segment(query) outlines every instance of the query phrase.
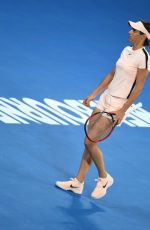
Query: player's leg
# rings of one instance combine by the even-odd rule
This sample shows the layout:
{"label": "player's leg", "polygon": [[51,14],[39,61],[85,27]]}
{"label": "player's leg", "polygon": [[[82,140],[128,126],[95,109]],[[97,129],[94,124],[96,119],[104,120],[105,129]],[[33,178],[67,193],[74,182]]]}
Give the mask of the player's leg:
{"label": "player's leg", "polygon": [[[93,161],[90,153],[89,153],[87,148],[85,147],[82,157],[80,165],[76,178],[81,182],[83,182],[86,176]],[[96,108],[96,109],[93,110],[92,114],[99,112],[100,112],[100,110]]]}
{"label": "player's leg", "polygon": [[83,154],[79,169],[76,177],[78,180],[78,181],[82,182],[84,181],[86,176],[93,161],[91,156],[87,149],[85,147]]}
{"label": "player's leg", "polygon": [[89,138],[85,138],[85,148],[86,150],[90,155],[92,159],[93,160],[96,167],[97,168],[99,177],[104,178],[107,176],[105,167],[104,162],[103,155],[100,149],[99,149],[97,144],[92,142],[89,140],[87,139]]}
{"label": "player's leg", "polygon": [[85,139],[85,147],[89,154],[90,154],[93,161],[98,171],[98,177],[96,186],[91,195],[93,198],[98,199],[102,197],[106,194],[107,190],[107,188],[111,186],[113,183],[113,179],[106,171],[104,162],[103,155],[100,149],[99,149],[97,144],[92,142],[86,138]]}

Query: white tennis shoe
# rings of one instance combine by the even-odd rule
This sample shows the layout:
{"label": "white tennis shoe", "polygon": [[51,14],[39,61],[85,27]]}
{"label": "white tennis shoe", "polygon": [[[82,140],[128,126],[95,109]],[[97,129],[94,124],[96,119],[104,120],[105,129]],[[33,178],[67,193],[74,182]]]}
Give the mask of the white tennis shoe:
{"label": "white tennis shoe", "polygon": [[70,180],[66,181],[58,181],[56,182],[56,186],[62,189],[67,191],[71,191],[77,194],[82,194],[83,189],[84,185],[84,182],[80,183],[82,182],[80,182],[75,178],[71,178]]}
{"label": "white tennis shoe", "polygon": [[112,186],[112,185],[114,181],[112,177],[111,177],[108,173],[106,178],[100,178],[96,179],[97,183],[96,186],[91,195],[92,198],[97,199],[101,198],[106,195],[107,189],[108,187]]}

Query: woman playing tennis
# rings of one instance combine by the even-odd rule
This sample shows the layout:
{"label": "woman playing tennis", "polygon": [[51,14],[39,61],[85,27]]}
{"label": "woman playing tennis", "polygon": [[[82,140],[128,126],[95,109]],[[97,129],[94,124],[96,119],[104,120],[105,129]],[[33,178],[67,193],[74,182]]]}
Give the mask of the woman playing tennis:
{"label": "woman playing tennis", "polygon": [[[121,123],[126,111],[130,107],[140,94],[142,90],[148,75],[148,71],[150,71],[150,56],[145,47],[149,45],[150,35],[150,23],[142,20],[141,21],[135,22],[130,21],[128,22],[131,28],[129,32],[129,41],[132,43],[132,47],[128,46],[124,48],[117,62],[115,67],[103,80],[98,86],[89,96],[84,99],[83,104],[89,106],[91,101],[98,95],[102,93],[94,111],[92,112],[95,113],[101,111],[115,113],[115,120],[117,124]],[[55,185],[62,189],[71,191],[78,194],[82,194],[84,183],[85,178],[90,167],[93,161],[98,171],[98,177],[97,181],[96,186],[91,194],[92,198],[98,199],[102,197],[106,194],[108,187],[112,186],[113,182],[113,178],[107,173],[105,168],[104,161],[102,153],[97,144],[91,141],[86,137],[84,142],[85,148],[82,158],[80,166],[76,177],[67,181],[57,181]]]}

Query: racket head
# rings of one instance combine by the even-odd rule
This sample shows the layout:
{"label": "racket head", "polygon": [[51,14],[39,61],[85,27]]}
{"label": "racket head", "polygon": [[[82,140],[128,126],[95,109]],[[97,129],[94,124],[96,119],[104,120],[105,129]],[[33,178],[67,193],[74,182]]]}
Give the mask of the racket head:
{"label": "racket head", "polygon": [[108,138],[111,134],[114,128],[116,123],[115,119],[115,115],[116,114],[107,112],[103,111],[100,111],[102,112],[97,112],[91,115],[86,121],[84,127],[85,133],[87,138],[92,142],[96,143],[104,140]]}

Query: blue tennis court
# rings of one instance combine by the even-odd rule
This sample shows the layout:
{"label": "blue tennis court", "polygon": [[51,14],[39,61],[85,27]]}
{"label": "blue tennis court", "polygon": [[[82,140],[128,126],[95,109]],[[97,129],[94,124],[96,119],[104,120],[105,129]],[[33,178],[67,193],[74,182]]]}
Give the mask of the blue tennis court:
{"label": "blue tennis court", "polygon": [[135,1],[129,1],[77,0],[29,0],[0,1],[0,25],[1,31],[0,44],[0,124],[1,134],[0,143],[1,147],[0,160],[0,230],[78,230],[86,228],[96,230],[150,230],[150,183],[149,179],[150,175],[150,112],[149,93],[150,83],[148,79],[141,95],[135,103],[142,103],[142,107],[132,112],[121,126],[117,128],[110,138],[100,144],[105,160],[106,168],[114,178],[115,182],[108,192],[107,196],[99,200],[93,200],[90,195],[95,185],[94,179],[97,178],[97,172],[94,166],[91,167],[85,182],[85,188],[82,196],[63,191],[55,187],[55,181],[68,179],[75,176],[78,168],[84,147],[83,143],[84,137],[83,124],[95,106],[95,100],[88,109],[82,104],[82,100],[97,86],[102,79],[113,67],[123,48],[128,45],[128,20],[136,21],[142,19],[149,20],[150,1],[144,0],[135,7]]}

